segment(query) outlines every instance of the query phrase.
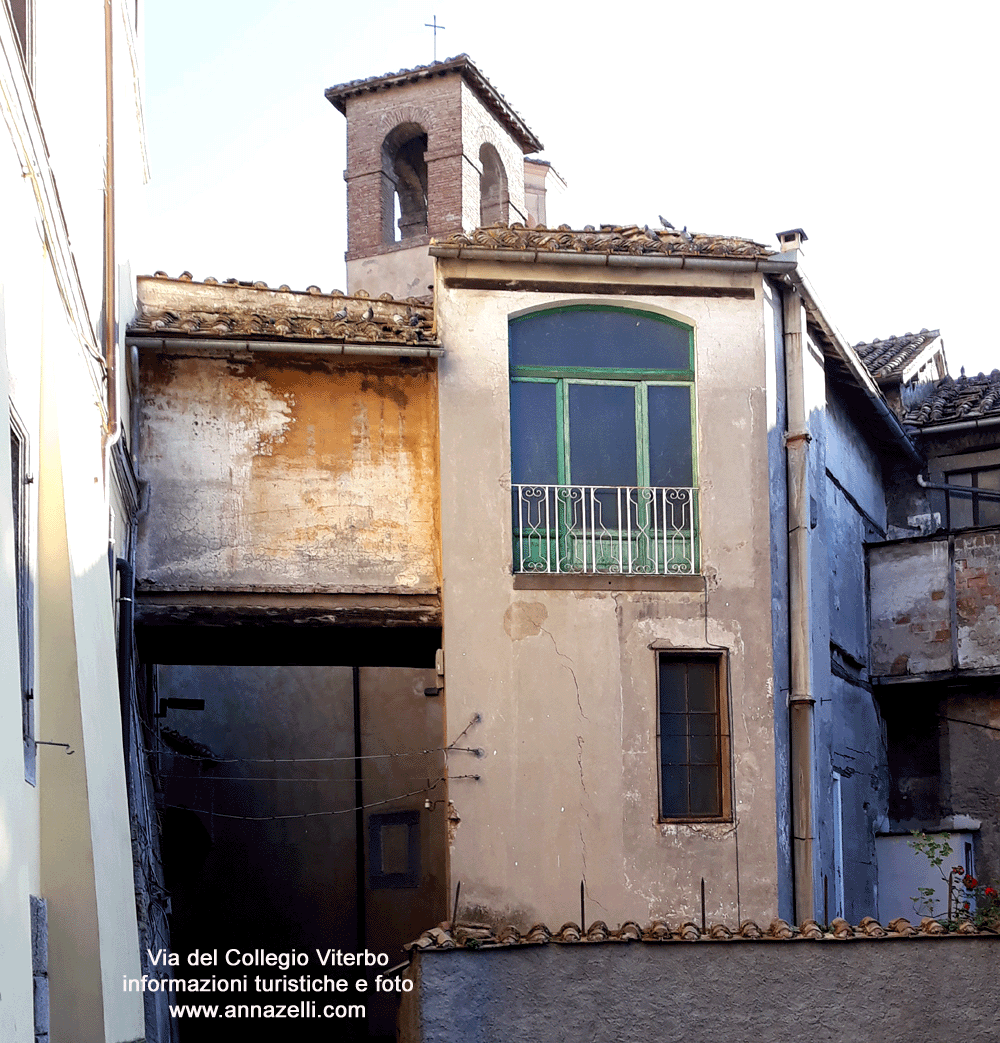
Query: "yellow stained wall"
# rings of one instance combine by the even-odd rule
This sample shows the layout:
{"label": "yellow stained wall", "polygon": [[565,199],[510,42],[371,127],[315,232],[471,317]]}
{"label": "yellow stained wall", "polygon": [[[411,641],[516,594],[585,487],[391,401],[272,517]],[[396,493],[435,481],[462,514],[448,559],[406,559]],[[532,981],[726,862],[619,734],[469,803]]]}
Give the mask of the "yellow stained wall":
{"label": "yellow stained wall", "polygon": [[434,593],[439,589],[436,375],[434,362],[372,359],[362,362],[261,354],[231,358],[166,355],[143,350],[141,366],[142,404],[142,477],[150,483],[150,509],[140,526],[139,580],[149,589],[203,589]]}

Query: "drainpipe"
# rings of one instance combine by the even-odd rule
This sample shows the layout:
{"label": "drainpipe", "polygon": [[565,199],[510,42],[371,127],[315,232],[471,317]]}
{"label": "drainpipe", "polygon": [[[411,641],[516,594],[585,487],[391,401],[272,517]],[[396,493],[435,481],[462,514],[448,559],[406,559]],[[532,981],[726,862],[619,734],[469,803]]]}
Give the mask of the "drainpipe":
{"label": "drainpipe", "polygon": [[784,348],[787,394],[787,427],[785,438],[788,494],[788,568],[789,590],[790,669],[789,717],[792,800],[793,870],[794,917],[797,922],[814,916],[812,780],[813,770],[813,732],[814,700],[811,689],[809,537],[810,513],[808,478],[808,447],[811,440],[807,425],[803,357],[805,336],[802,299],[796,290],[788,288],[784,296]]}

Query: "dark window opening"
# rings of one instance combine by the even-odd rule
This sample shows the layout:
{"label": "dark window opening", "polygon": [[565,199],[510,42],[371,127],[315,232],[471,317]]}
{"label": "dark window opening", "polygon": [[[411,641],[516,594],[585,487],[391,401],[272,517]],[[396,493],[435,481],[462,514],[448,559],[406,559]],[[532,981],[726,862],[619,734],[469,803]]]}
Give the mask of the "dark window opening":
{"label": "dark window opening", "polygon": [[385,137],[382,147],[382,234],[384,243],[395,243],[427,234],[428,208],[427,170],[425,155],[428,142],[427,134],[417,124],[405,123],[398,126]]}
{"label": "dark window opening", "polygon": [[948,529],[996,525],[1000,525],[1000,467],[986,467],[948,473],[945,477],[947,485],[956,487],[956,491],[947,493]]}
{"label": "dark window opening", "polygon": [[688,653],[679,654],[659,653],[658,670],[658,740],[660,787],[660,818],[664,820],[692,820],[723,819],[729,815],[728,721],[722,696],[723,659],[716,655]]}

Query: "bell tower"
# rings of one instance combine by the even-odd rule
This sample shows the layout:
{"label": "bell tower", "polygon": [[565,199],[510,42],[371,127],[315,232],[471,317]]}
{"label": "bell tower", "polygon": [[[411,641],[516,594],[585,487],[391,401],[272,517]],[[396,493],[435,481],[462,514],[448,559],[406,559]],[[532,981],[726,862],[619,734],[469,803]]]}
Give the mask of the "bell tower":
{"label": "bell tower", "polygon": [[346,83],[326,89],[325,96],[347,118],[347,165],[348,245],[346,254],[348,293],[364,288],[373,294],[388,292],[398,297],[426,295],[434,272],[427,248],[431,237],[442,237],[485,224],[529,222],[525,193],[525,156],[542,149],[541,142],[465,54],[426,66]]}

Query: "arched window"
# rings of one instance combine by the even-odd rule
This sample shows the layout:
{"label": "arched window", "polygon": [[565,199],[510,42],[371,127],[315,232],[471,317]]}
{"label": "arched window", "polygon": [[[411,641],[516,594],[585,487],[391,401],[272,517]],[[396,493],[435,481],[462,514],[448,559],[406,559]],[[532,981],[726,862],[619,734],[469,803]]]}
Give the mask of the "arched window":
{"label": "arched window", "polygon": [[515,572],[691,573],[697,572],[697,488],[694,427],[693,329],[656,313],[589,304],[535,312],[511,320],[509,327],[512,477]]}
{"label": "arched window", "polygon": [[481,176],[480,181],[480,224],[484,226],[508,222],[509,204],[508,184],[506,172],[497,150],[491,144],[482,144],[480,151]]}
{"label": "arched window", "polygon": [[392,243],[425,235],[427,231],[427,167],[425,157],[428,139],[425,131],[416,123],[403,123],[394,128],[384,139],[381,150],[382,172],[382,224],[383,242]]}

